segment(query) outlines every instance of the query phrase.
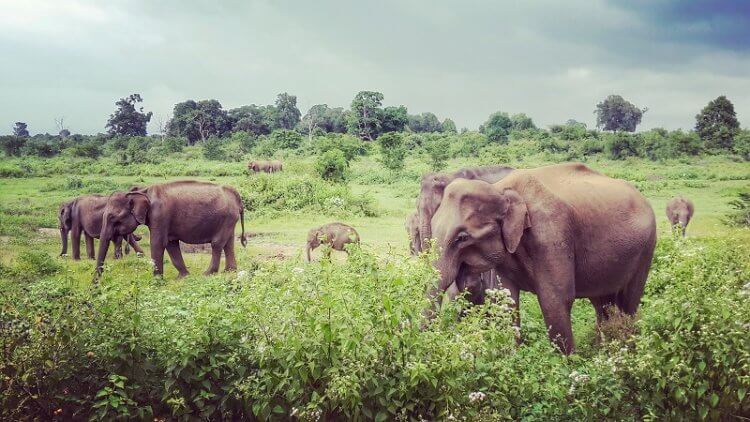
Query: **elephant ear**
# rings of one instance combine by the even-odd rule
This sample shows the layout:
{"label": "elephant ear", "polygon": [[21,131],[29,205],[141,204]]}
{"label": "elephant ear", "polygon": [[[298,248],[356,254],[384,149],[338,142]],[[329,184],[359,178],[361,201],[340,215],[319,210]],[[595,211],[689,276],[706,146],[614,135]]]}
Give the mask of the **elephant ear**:
{"label": "elephant ear", "polygon": [[129,204],[131,212],[139,224],[146,224],[148,214],[150,207],[150,202],[148,198],[145,193],[139,192],[128,192]]}
{"label": "elephant ear", "polygon": [[502,195],[506,204],[505,210],[506,210],[501,222],[502,230],[502,236],[505,247],[509,253],[514,253],[519,245],[522,236],[525,229],[531,227],[531,223],[526,204],[522,197],[515,190],[509,189],[505,189]]}
{"label": "elephant ear", "polygon": [[70,229],[72,226],[72,206],[69,204],[67,204],[61,208],[60,215],[60,219],[62,224],[61,228]]}

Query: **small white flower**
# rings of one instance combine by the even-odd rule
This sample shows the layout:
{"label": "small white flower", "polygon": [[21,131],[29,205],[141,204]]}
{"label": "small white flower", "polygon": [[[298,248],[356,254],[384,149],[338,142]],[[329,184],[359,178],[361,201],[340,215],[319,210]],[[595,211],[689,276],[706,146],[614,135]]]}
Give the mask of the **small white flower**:
{"label": "small white flower", "polygon": [[247,277],[248,276],[248,272],[246,270],[242,270],[237,273],[237,279],[243,279]]}
{"label": "small white flower", "polygon": [[290,417],[293,417],[298,414],[299,410],[298,408],[294,407],[293,406],[291,413],[290,412]]}
{"label": "small white flower", "polygon": [[469,394],[469,399],[471,403],[477,402],[478,401],[482,401],[486,398],[486,394],[480,391],[476,392],[473,392]]}
{"label": "small white flower", "polygon": [[304,272],[304,268],[300,267],[296,267],[292,269],[292,272],[295,274],[300,274]]}

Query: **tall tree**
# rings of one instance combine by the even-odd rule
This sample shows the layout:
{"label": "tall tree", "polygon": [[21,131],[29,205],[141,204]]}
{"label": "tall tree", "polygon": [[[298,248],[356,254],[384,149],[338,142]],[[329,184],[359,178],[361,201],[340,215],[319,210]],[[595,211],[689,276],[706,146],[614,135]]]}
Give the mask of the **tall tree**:
{"label": "tall tree", "polygon": [[231,123],[227,113],[218,101],[213,100],[202,100],[198,102],[191,100],[176,104],[173,111],[173,116],[168,125],[168,134],[171,136],[182,136],[186,137],[191,145],[200,140],[204,141],[212,136],[220,137],[227,133],[231,128]]}
{"label": "tall tree", "polygon": [[297,97],[289,94],[285,92],[285,93],[278,94],[275,105],[277,114],[278,127],[282,129],[293,130],[300,122],[301,113],[297,107]]}
{"label": "tall tree", "polygon": [[609,95],[606,99],[597,104],[597,109],[594,111],[597,116],[597,127],[601,127],[604,130],[634,132],[638,124],[641,123],[642,116],[648,109],[641,109],[629,102],[619,95]]}
{"label": "tall tree", "polygon": [[487,136],[489,140],[496,142],[506,141],[509,133],[512,127],[512,121],[507,113],[498,111],[490,115],[487,121],[480,127],[480,131]]}
{"label": "tall tree", "polygon": [[229,110],[228,114],[232,122],[232,132],[244,131],[258,136],[271,133],[276,127],[276,110],[274,106],[257,106],[253,104],[248,106],[244,106]]}
{"label": "tall tree", "polygon": [[397,107],[393,106],[385,107],[382,113],[381,122],[381,133],[394,132],[399,132],[403,131],[408,122],[408,113],[405,106],[402,105]]}
{"label": "tall tree", "polygon": [[442,132],[447,133],[457,133],[457,129],[455,124],[453,120],[449,118],[446,118],[442,123]]}
{"label": "tall tree", "polygon": [[15,122],[14,129],[13,127],[13,132],[14,136],[21,137],[29,137],[29,132],[27,128],[27,124],[24,122]]}
{"label": "tall tree", "polygon": [[442,129],[442,125],[437,117],[431,112],[426,112],[419,115],[415,115],[409,116],[409,120],[408,125],[409,129],[413,132],[440,132]]}
{"label": "tall tree", "polygon": [[326,114],[325,127],[325,131],[331,133],[347,133],[347,113],[341,106],[336,108],[329,108]]}
{"label": "tall tree", "polygon": [[313,106],[312,106],[302,119],[302,128],[304,134],[306,132],[310,141],[316,129],[326,130],[326,121],[330,110],[326,104],[318,104]]}
{"label": "tall tree", "polygon": [[696,121],[695,130],[708,148],[732,149],[734,136],[737,134],[740,125],[737,119],[733,104],[724,96],[720,96],[708,103],[696,117]]}
{"label": "tall tree", "polygon": [[135,93],[116,102],[116,110],[110,117],[105,127],[110,135],[133,136],[145,136],[147,133],[147,126],[152,116],[152,112],[144,113],[142,107],[136,110],[136,104],[142,102],[140,94]]}
{"label": "tall tree", "polygon": [[361,91],[356,95],[351,104],[351,113],[349,117],[349,128],[352,133],[363,139],[372,141],[376,138],[380,132],[381,125],[382,101],[384,97],[382,93],[371,91]]}

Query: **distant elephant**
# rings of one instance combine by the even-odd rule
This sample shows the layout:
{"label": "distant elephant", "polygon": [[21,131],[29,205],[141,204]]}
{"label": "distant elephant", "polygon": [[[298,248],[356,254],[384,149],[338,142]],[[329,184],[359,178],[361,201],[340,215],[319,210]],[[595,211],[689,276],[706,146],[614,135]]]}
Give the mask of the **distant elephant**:
{"label": "distant elephant", "polygon": [[257,172],[272,173],[271,162],[266,160],[257,160],[248,162],[248,169],[253,172]]}
{"label": "distant elephant", "polygon": [[412,255],[418,255],[421,249],[421,238],[419,232],[419,214],[415,211],[406,218],[405,227],[409,235],[410,243],[410,251]]}
{"label": "distant elephant", "polygon": [[269,164],[270,168],[270,172],[273,173],[282,171],[282,166],[283,168],[282,162],[278,160],[273,160],[272,162],[271,160]]}
{"label": "distant elephant", "polygon": [[[345,246],[349,244],[359,244],[360,238],[356,230],[352,226],[337,222],[333,222],[310,230],[308,234],[306,250],[307,261],[311,261],[311,251],[323,244],[329,245],[332,249],[346,252]],[[325,253],[329,256],[330,250]]]}
{"label": "distant elephant", "polygon": [[[88,259],[95,259],[93,238],[99,238],[102,225],[102,215],[107,202],[107,197],[98,195],[85,195],[60,205],[58,215],[62,246],[61,256],[67,256],[68,236],[70,232],[74,260],[80,260],[80,244],[81,234],[84,234]],[[141,239],[133,233],[125,236],[127,243],[141,256],[143,251],[136,241]],[[122,254],[122,242],[123,236],[116,236],[113,241],[115,245],[115,258],[120,258]],[[129,249],[126,245],[125,253],[129,253]],[[108,248],[108,242],[101,242]]]}
{"label": "distant elephant", "polygon": [[692,218],[694,211],[694,206],[692,201],[683,197],[675,197],[669,201],[666,207],[666,213],[671,225],[673,229],[677,228],[680,229],[683,237],[685,236],[686,228]]}
{"label": "distant elephant", "polygon": [[581,164],[568,163],[526,170],[515,170],[499,182],[492,184],[483,181],[458,179],[446,187],[442,203],[432,219],[431,225],[441,251],[435,265],[442,275],[438,289],[429,293],[433,299],[456,281],[459,292],[466,287],[461,285],[464,276],[495,269],[501,278],[501,286],[508,289],[518,307],[519,291],[530,291],[537,295],[550,337],[565,354],[574,352],[570,314],[574,298],[589,298],[595,307],[598,325],[608,317],[607,308],[613,305],[629,315],[634,314],[639,306],[650,267],[656,240],[656,229],[654,213],[646,198],[629,183],[607,177]]}
{"label": "distant elephant", "polygon": [[[176,181],[143,188],[134,191],[113,193],[109,198],[104,212],[102,226],[102,240],[106,241],[114,236],[123,236],[133,232],[139,224],[149,226],[151,247],[151,255],[154,267],[154,275],[163,275],[163,256],[166,249],[181,278],[188,274],[180,249],[180,241],[190,244],[212,243],[212,259],[206,274],[218,272],[222,249],[225,254],[225,269],[229,271],[237,269],[234,248],[234,232],[237,221],[241,222],[242,232],[240,238],[242,245],[246,246],[243,203],[238,192],[232,187],[197,181]],[[106,257],[106,249],[100,249],[97,261],[97,273],[101,275],[103,263]]]}

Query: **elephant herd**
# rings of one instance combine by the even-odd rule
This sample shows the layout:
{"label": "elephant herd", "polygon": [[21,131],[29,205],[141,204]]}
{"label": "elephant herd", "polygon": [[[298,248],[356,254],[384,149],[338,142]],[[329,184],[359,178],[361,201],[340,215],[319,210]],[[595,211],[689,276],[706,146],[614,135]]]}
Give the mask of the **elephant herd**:
{"label": "elephant herd", "polygon": [[[465,169],[453,173],[430,173],[423,176],[416,210],[406,220],[412,254],[416,255],[437,247],[437,257],[434,264],[440,275],[439,283],[427,293],[434,307],[444,293],[450,300],[463,292],[473,304],[484,303],[486,290],[506,288],[518,309],[520,291],[532,292],[537,296],[550,337],[564,354],[575,351],[570,318],[574,298],[588,298],[596,310],[597,325],[608,319],[610,306],[631,315],[637,311],[649,271],[656,241],[656,225],[654,213],[647,199],[629,183],[608,177],[576,162],[522,170],[500,165]],[[143,254],[134,231],[140,225],[148,226],[150,234],[150,251],[155,275],[162,275],[165,249],[181,278],[188,274],[179,244],[211,244],[212,258],[205,275],[218,272],[222,251],[227,272],[237,268],[234,248],[235,228],[238,221],[241,225],[240,243],[246,247],[243,202],[238,192],[232,187],[197,181],[176,181],[144,187],[138,186],[106,196],[93,195],[83,196],[61,205],[59,215],[62,255],[67,255],[67,237],[70,232],[74,259],[80,259],[80,236],[84,234],[88,258],[94,258],[94,238],[100,239],[96,263],[97,274],[101,274],[110,242],[115,244],[115,258],[121,257],[123,240],[139,254]],[[311,251],[323,244],[330,246],[324,254],[329,255],[331,249],[345,251],[347,245],[360,243],[360,236],[353,227],[336,222],[311,229],[307,237],[306,256],[309,262]],[[691,200],[680,197],[671,200],[666,208],[669,222],[684,234],[694,210]],[[252,171],[268,171],[266,166],[253,162]]]}
{"label": "elephant herd", "polygon": [[[520,290],[536,294],[551,339],[564,354],[574,352],[574,343],[570,318],[574,298],[588,298],[595,308],[598,325],[610,317],[608,308],[613,307],[630,316],[637,311],[651,264],[656,241],[656,223],[653,211],[647,199],[629,183],[608,177],[576,162],[516,171],[502,166],[466,169],[450,174],[431,173],[423,176],[416,211],[407,217],[406,227],[411,239],[410,248],[415,255],[434,246],[439,250],[434,264],[440,275],[439,285],[428,293],[434,304],[443,293],[450,299],[464,292],[471,303],[483,303],[486,289],[506,288],[518,310]],[[667,214],[671,224],[684,230],[693,214],[693,203],[684,198],[675,198],[667,205]]]}

